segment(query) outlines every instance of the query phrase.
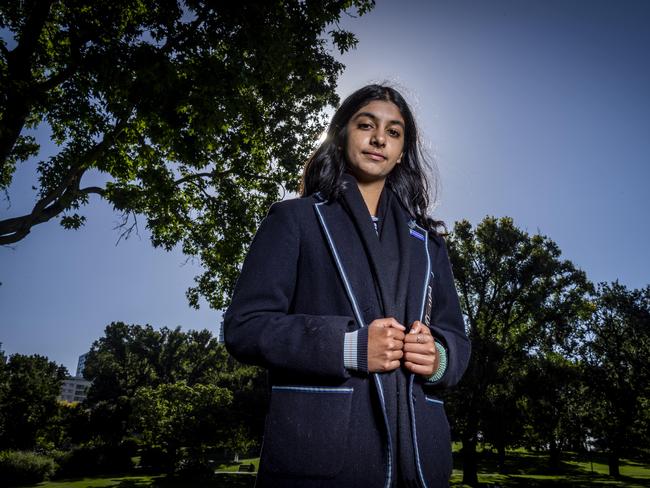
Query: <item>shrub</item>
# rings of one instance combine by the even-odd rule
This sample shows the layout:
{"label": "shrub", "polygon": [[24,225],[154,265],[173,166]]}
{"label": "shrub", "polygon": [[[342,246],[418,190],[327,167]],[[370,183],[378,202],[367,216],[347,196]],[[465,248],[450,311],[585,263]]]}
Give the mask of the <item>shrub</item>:
{"label": "shrub", "polygon": [[54,471],[55,465],[54,461],[51,457],[26,451],[2,451],[0,454],[0,479],[4,482],[3,486],[12,486],[39,483],[50,477]]}
{"label": "shrub", "polygon": [[115,474],[130,471],[133,467],[129,450],[119,447],[89,444],[74,448],[56,460],[59,465],[59,469],[55,475],[59,478],[85,476],[89,476],[101,474]]}
{"label": "shrub", "polygon": [[156,447],[146,446],[141,449],[139,466],[151,472],[163,472],[173,470],[175,458],[160,447]]}

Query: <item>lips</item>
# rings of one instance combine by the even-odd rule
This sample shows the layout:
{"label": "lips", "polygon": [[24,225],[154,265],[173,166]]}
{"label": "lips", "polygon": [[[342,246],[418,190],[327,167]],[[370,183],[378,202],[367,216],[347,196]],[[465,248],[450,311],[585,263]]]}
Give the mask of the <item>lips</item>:
{"label": "lips", "polygon": [[386,159],[386,158],[383,154],[374,152],[364,151],[363,150],[363,154],[374,160],[379,161]]}

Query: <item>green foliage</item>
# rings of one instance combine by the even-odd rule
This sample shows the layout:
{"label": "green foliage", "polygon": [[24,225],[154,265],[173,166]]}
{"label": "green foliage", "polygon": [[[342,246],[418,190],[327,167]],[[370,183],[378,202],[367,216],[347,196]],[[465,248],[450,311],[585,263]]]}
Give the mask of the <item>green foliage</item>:
{"label": "green foliage", "polygon": [[595,312],[587,325],[588,335],[583,348],[585,375],[589,396],[589,410],[588,415],[591,433],[611,455],[610,463],[611,475],[618,475],[618,456],[633,453],[634,446],[647,446],[650,430],[648,421],[647,407],[650,396],[650,319],[650,286],[642,289],[629,290],[617,282],[609,284],[600,283],[595,300]]}
{"label": "green foliage", "polygon": [[21,451],[2,451],[0,454],[0,480],[2,480],[2,486],[15,486],[39,483],[49,478],[54,472],[55,466],[54,461],[51,457],[31,452]]}
{"label": "green foliage", "polygon": [[229,428],[222,420],[232,402],[232,393],[227,389],[212,385],[197,384],[189,387],[184,381],[171,384],[163,384],[156,387],[145,387],[138,389],[133,402],[133,426],[145,446],[160,447],[166,458],[173,462],[179,463],[181,447],[191,446],[190,455],[185,457],[197,461],[206,447],[224,445]]}
{"label": "green foliage", "polygon": [[530,382],[528,375],[534,361],[545,361],[548,356],[572,354],[579,341],[576,324],[591,312],[585,297],[591,288],[583,271],[577,270],[571,262],[560,259],[560,250],[554,242],[540,234],[531,236],[516,227],[511,219],[486,217],[474,230],[468,221],[457,222],[449,242],[449,252],[472,347],[472,354],[468,369],[458,388],[449,397],[454,430],[459,433],[464,445],[466,482],[476,484],[475,448],[479,438],[496,445],[503,458],[506,446],[521,442],[525,425],[523,404],[531,388],[535,393],[536,385]]}
{"label": "green foliage", "polygon": [[583,449],[586,435],[585,414],[589,407],[586,401],[585,390],[580,364],[567,358],[563,354],[550,353],[545,355],[538,355],[530,358],[526,367],[525,391],[518,402],[524,414],[524,429],[523,444],[527,447],[539,450],[548,450],[550,454],[550,466],[556,469],[560,466],[560,451],[578,451]]}
{"label": "green foliage", "polygon": [[[179,244],[186,255],[198,257],[205,269],[187,295],[194,307],[202,294],[214,308],[223,308],[238,276],[238,266],[263,213],[285,190],[294,191],[299,186],[300,168],[324,127],[323,108],[337,104],[336,81],[344,66],[334,59],[330,46],[343,52],[356,46],[356,36],[337,27],[341,14],[365,14],[375,5],[373,0],[276,1],[248,0],[243,2],[106,0],[57,2],[18,1],[0,4],[0,22],[3,27],[0,52],[0,190],[8,188],[17,164],[39,154],[39,146],[24,131],[48,124],[60,152],[38,164],[38,197],[32,213],[0,221],[0,245],[22,240],[34,226],[65,214],[61,221],[65,228],[78,229],[85,221],[77,212],[93,193],[110,202],[124,215],[123,237],[134,228],[128,216],[144,216],[153,244],[168,250]],[[84,187],[82,180],[87,172],[101,173],[108,182],[103,186]]]}
{"label": "green foliage", "polygon": [[38,446],[49,451],[53,449],[69,449],[73,446],[79,445],[90,440],[89,425],[89,411],[79,402],[74,403],[59,401],[55,412],[49,419],[45,427],[40,433],[38,440]]}
{"label": "green foliage", "polygon": [[66,376],[67,371],[64,367],[50,361],[45,356],[13,354],[2,368],[0,392],[0,448],[29,450],[37,446],[38,440],[47,428],[49,422],[56,415],[58,406],[57,397],[60,393],[61,383]]}
{"label": "green foliage", "polygon": [[86,360],[85,375],[93,382],[88,394],[87,404],[91,411],[90,431],[105,443],[118,445],[131,434],[137,438],[144,454],[144,465],[172,470],[181,468],[196,470],[205,467],[212,447],[223,447],[242,453],[260,441],[265,407],[265,378],[260,369],[238,364],[207,330],[182,332],[179,328],[157,330],[150,326],[130,325],[117,322],[106,327],[105,335],[94,343]]}

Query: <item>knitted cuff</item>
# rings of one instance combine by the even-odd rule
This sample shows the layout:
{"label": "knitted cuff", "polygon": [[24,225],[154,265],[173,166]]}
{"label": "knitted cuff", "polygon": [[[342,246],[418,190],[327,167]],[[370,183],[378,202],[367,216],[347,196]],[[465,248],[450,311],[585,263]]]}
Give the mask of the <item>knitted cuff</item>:
{"label": "knitted cuff", "polygon": [[367,328],[363,328],[355,331],[346,333],[344,339],[344,367],[349,370],[353,370],[367,372],[368,368],[367,361],[367,349],[368,335]]}
{"label": "knitted cuff", "polygon": [[358,370],[367,373],[368,371],[368,328],[364,327],[358,331],[357,344],[357,350]]}
{"label": "knitted cuff", "polygon": [[357,352],[357,343],[358,331],[351,332],[345,333],[344,342],[344,367],[349,370],[354,370],[358,369]]}
{"label": "knitted cuff", "polygon": [[428,379],[427,377],[427,382],[434,383],[440,380],[444,375],[446,371],[447,367],[447,352],[444,346],[440,342],[436,341],[435,344],[439,358],[439,364],[437,369]]}

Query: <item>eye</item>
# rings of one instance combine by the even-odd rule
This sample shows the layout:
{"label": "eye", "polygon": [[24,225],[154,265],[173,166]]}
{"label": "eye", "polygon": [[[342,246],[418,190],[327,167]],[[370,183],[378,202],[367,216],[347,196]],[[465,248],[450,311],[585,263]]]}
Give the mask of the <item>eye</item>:
{"label": "eye", "polygon": [[372,127],[373,126],[369,123],[365,122],[361,122],[359,123],[358,124],[358,128],[364,130],[371,129]]}
{"label": "eye", "polygon": [[400,137],[401,134],[399,130],[394,129],[390,129],[389,128],[388,133],[391,137]]}

